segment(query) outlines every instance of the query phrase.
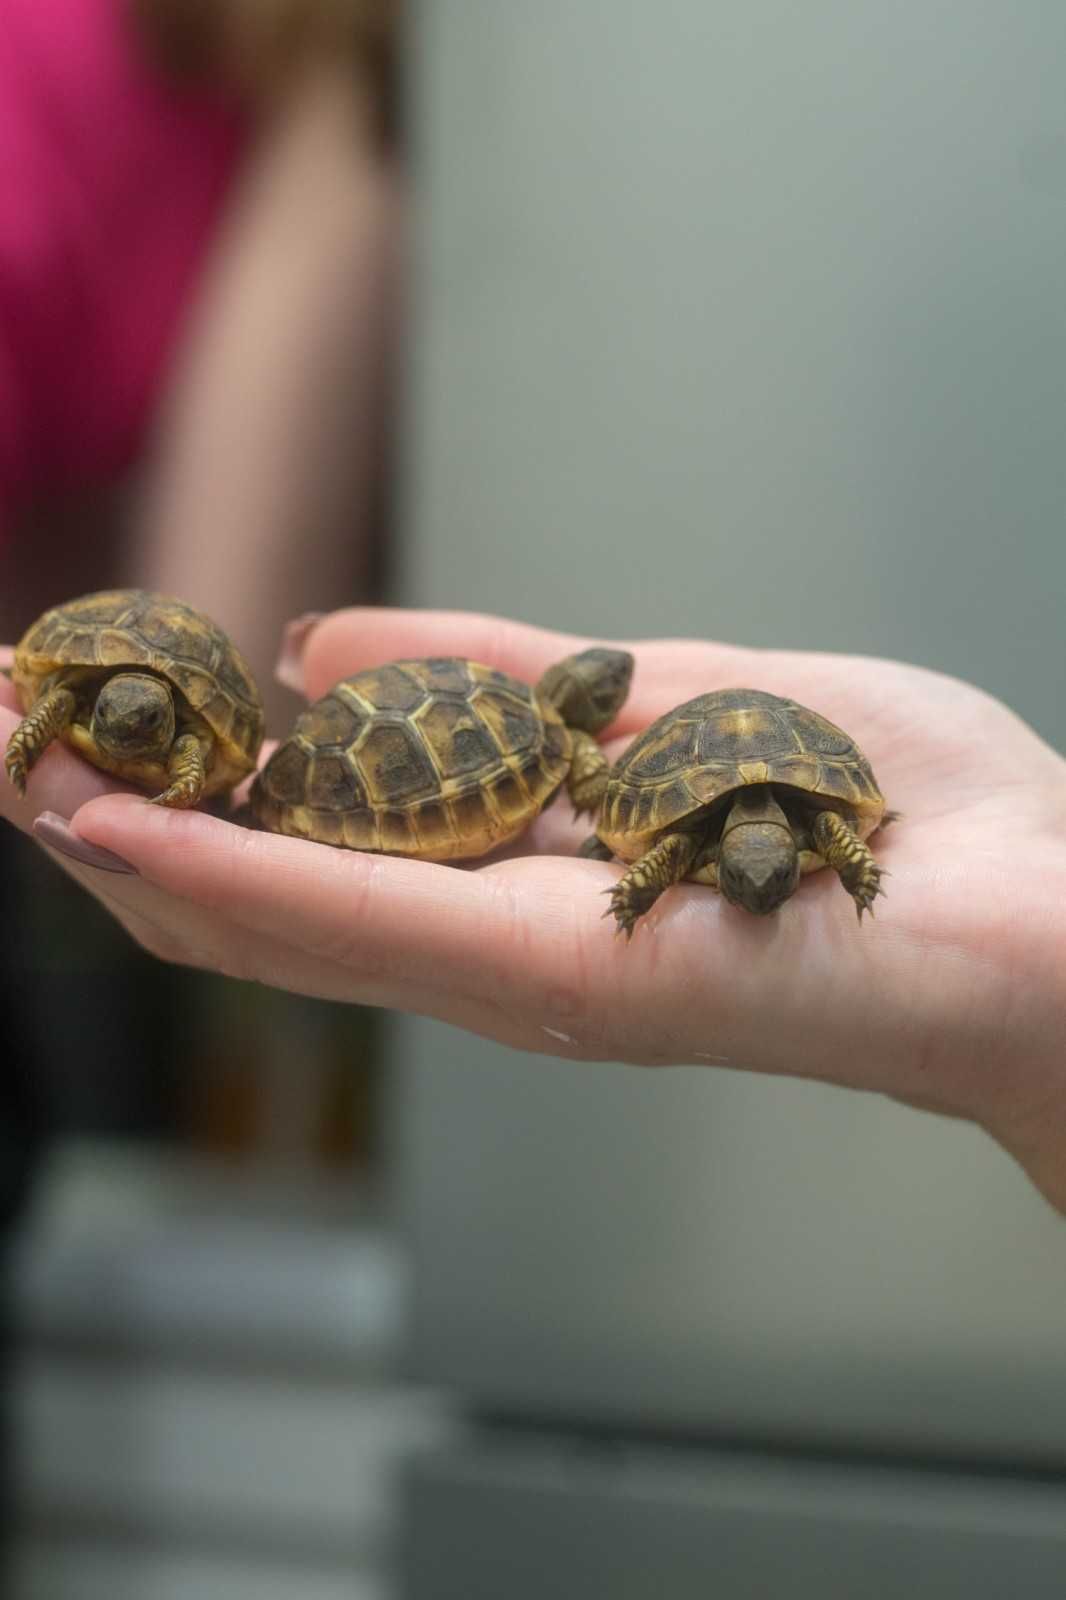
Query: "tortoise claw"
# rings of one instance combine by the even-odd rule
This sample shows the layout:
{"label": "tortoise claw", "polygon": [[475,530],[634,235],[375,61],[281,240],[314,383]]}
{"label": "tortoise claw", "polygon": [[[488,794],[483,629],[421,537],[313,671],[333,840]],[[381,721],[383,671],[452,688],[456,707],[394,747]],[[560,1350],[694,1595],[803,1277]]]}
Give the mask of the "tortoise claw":
{"label": "tortoise claw", "polygon": [[881,877],[886,875],[885,870],[874,864],[863,876],[859,883],[850,890],[855,901],[858,921],[861,927],[863,912],[867,911],[872,919],[874,915],[874,900],[885,893],[880,881]]}
{"label": "tortoise claw", "polygon": [[148,803],[170,809],[190,809],[195,807],[201,797],[199,791],[192,790],[189,786],[180,783],[172,785],[166,790],[157,795],[150,797]]}
{"label": "tortoise claw", "polygon": [[161,795],[149,795],[149,805],[162,805],[169,811],[188,811],[190,805],[196,805],[192,800],[187,800],[181,789],[164,789]]}
{"label": "tortoise claw", "polygon": [[20,797],[25,799],[27,774],[28,768],[23,751],[17,745],[8,747],[5,757],[5,771],[11,783]]}
{"label": "tortoise claw", "polygon": [[633,903],[631,892],[622,879],[606,892],[610,897],[611,903],[604,917],[613,916],[617,924],[617,933],[625,933],[627,944],[632,937],[638,920],[646,908]]}

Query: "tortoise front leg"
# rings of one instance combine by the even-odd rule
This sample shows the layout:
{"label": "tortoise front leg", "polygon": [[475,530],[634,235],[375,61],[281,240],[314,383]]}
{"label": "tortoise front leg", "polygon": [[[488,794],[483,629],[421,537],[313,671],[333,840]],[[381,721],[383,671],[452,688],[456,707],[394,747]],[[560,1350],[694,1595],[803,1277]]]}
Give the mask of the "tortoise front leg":
{"label": "tortoise front leg", "polygon": [[73,719],[76,707],[75,694],[64,685],[56,685],[39,698],[26,716],[15,729],[8,742],[5,758],[5,769],[10,780],[21,797],[25,795],[27,775],[49,744],[69,726]]}
{"label": "tortoise front leg", "polygon": [[173,744],[168,762],[169,785],[167,789],[153,799],[151,803],[181,809],[194,807],[202,797],[206,778],[205,761],[200,741],[194,734],[185,734],[177,738]]}
{"label": "tortoise front leg", "polygon": [[631,938],[636,920],[646,913],[667,888],[684,879],[700,851],[701,837],[694,832],[679,831],[664,834],[646,854],[630,866],[609,894],[612,900],[607,915],[614,913],[619,930]]}
{"label": "tortoise front leg", "polygon": [[851,825],[836,812],[822,811],[815,818],[812,831],[815,847],[827,864],[837,872],[844,886],[855,901],[859,922],[867,909],[873,916],[873,902],[877,895],[883,893],[880,880],[883,872],[865,843],[859,839]]}
{"label": "tortoise front leg", "polygon": [[590,734],[570,728],[572,755],[571,766],[565,783],[576,815],[598,811],[606,790],[610,771],[610,765],[599,744]]}

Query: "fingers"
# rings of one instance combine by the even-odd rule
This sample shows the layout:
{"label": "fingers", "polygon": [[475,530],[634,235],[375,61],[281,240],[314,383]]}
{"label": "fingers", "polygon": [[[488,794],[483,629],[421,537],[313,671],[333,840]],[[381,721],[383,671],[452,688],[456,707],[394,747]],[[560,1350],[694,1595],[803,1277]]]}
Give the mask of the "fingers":
{"label": "fingers", "polygon": [[631,693],[610,731],[617,735],[631,734],[682,701],[709,689],[752,679],[754,653],[731,646],[684,641],[632,642],[570,635],[476,613],[415,611],[385,608],[351,608],[309,623],[302,619],[289,632],[282,652],[282,673],[287,686],[301,689],[311,700],[320,696],[342,677],[386,661],[431,655],[461,655],[507,671],[526,682],[535,683],[547,668],[569,654],[596,643],[633,649],[637,662]]}
{"label": "fingers", "polygon": [[510,672],[527,681],[535,681],[552,663],[585,646],[589,640],[475,613],[406,611],[397,609],[365,607],[335,612],[314,626],[303,642],[303,686],[310,699],[325,693],[339,678],[383,662],[410,657],[461,655]]}
{"label": "fingers", "polygon": [[[166,812],[132,800],[111,798],[93,802],[76,817],[77,831],[93,843],[124,857],[150,885],[206,914],[206,927],[181,925],[179,932],[210,948],[211,925],[229,923],[231,947],[248,938],[248,953],[239,960],[244,975],[277,980],[248,970],[267,941],[276,963],[279,944],[293,954],[285,959],[286,981],[314,993],[342,992],[346,999],[426,1011],[526,1048],[545,1048],[542,1026],[554,1027],[561,1038],[572,1033],[565,1019],[590,1011],[576,976],[582,965],[577,943],[598,923],[595,884],[585,884],[588,862],[530,862],[535,874],[511,878],[491,869],[481,872],[342,851],[268,834],[248,832],[203,814]],[[599,1054],[600,1023],[586,1018],[580,1041],[582,1049]],[[107,889],[127,901],[131,880],[123,878]],[[575,895],[574,873],[589,893]],[[611,940],[606,939],[603,953],[611,961]],[[226,970],[235,970],[232,947]]]}
{"label": "fingers", "polygon": [[[0,815],[24,832],[29,832],[36,817],[43,811],[51,811],[69,819],[84,802],[102,795],[123,792],[123,787],[74,753],[58,739],[44,752],[29,774],[25,799],[20,799],[14,788],[0,771]],[[18,711],[7,708],[5,691],[5,704],[0,707],[0,753],[4,750],[19,720]],[[4,691],[11,689],[0,680]]]}
{"label": "fingers", "polygon": [[34,835],[59,867],[98,900],[148,953],[168,962],[195,967],[238,979],[253,979],[322,998],[349,999],[350,981],[345,973],[342,984],[320,963],[301,962],[297,953],[279,942],[251,937],[215,914],[184,902],[140,878],[121,858],[77,838],[63,840],[59,826],[46,822]]}
{"label": "fingers", "polygon": [[[601,920],[602,894],[617,879],[617,868],[593,861],[526,856],[471,870],[350,852],[244,830],[203,814],[161,811],[140,801],[112,797],[93,801],[75,819],[78,833],[136,865],[146,883],[186,908],[164,926],[225,972],[321,994],[434,1015],[519,1047],[587,1058],[650,1062],[718,1059],[768,1070],[848,1079],[884,1070],[874,1033],[860,1018],[870,961],[880,963],[878,994],[899,991],[898,1006],[907,1006],[915,988],[914,947],[874,927],[857,937],[850,903],[831,880],[812,882],[772,920],[747,917],[697,885],[671,888],[626,946]],[[124,877],[108,882],[107,891],[136,913],[135,880]],[[885,1040],[890,1063],[899,1045],[895,1034]],[[858,1026],[865,1049],[855,1050]]]}
{"label": "fingers", "polygon": [[69,860],[107,872],[118,874],[135,874],[135,870],[122,858],[93,844],[74,833],[66,819],[51,811],[44,811],[38,815],[33,825],[33,836],[40,844],[57,851]]}
{"label": "fingers", "polygon": [[[369,961],[337,960],[320,953],[310,954],[293,942],[293,934],[307,931],[303,922],[294,930],[278,920],[285,937],[259,932],[229,917],[215,905],[205,907],[176,896],[133,871],[125,860],[116,872],[116,857],[76,835],[66,838],[55,824],[44,829],[38,839],[61,868],[103,904],[145,950],[160,959],[329,1000],[403,1010],[433,1017],[519,1049],[566,1053],[567,1036],[560,1029],[548,1030],[503,1006],[496,995],[470,995],[398,972],[375,969]],[[235,835],[239,831],[220,823],[217,828]]]}
{"label": "fingers", "polygon": [[691,697],[722,687],[754,687],[799,700],[853,731],[868,734],[865,747],[871,758],[893,748],[901,706],[918,691],[928,693],[933,675],[914,668],[859,657],[745,648],[726,643],[686,640],[632,641],[584,638],[472,612],[428,612],[387,608],[351,608],[320,618],[311,615],[290,626],[283,650],[283,680],[314,700],[341,678],[385,661],[436,654],[465,656],[499,668],[533,684],[551,664],[591,643],[617,644],[634,652],[636,664],[630,696],[610,730],[613,736],[627,738]]}
{"label": "fingers", "polygon": [[830,873],[816,874],[774,918],[753,918],[697,885],[673,886],[639,923],[629,944],[602,922],[603,893],[617,881],[618,866],[586,860],[525,856],[471,870],[350,852],[242,829],[201,813],[164,812],[140,800],[112,796],[91,801],[75,818],[76,832],[138,868],[139,879],[74,868],[82,883],[106,876],[100,895],[148,947],[163,956],[314,995],[426,1014],[522,1049],[586,1059],[655,1063],[710,1062],[906,1093],[930,1066],[938,1020],[971,1004],[977,973],[972,959],[937,960],[943,941],[928,924],[928,883],[908,870],[893,879],[893,916],[857,932],[850,900]]}
{"label": "fingers", "polygon": [[446,980],[469,988],[472,956],[480,953],[483,933],[491,938],[495,896],[477,874],[432,864],[337,850],[271,834],[243,830],[201,813],[168,812],[123,798],[93,801],[77,815],[77,833],[122,856],[145,878],[160,888],[229,919],[252,934],[281,938],[320,959],[338,962],[359,976],[388,976],[430,983]]}

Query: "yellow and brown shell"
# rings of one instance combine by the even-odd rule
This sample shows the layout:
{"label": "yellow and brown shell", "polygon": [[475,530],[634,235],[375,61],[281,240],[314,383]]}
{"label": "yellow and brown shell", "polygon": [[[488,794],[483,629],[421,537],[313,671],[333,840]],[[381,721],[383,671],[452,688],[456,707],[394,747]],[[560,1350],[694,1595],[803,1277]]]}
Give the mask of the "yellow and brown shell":
{"label": "yellow and brown shell", "polygon": [[275,750],[252,787],[252,809],[259,824],[271,831],[351,849],[439,861],[477,857],[520,834],[555,794],[570,767],[571,738],[558,713],[529,686],[501,671],[457,657],[396,662],[346,678],[299,716],[290,737]]}
{"label": "yellow and brown shell", "polygon": [[852,817],[860,837],[867,837],[880,823],[886,806],[868,761],[848,735],[824,717],[791,700],[755,689],[731,688],[700,695],[659,718],[623,754],[613,770],[596,830],[603,843],[622,859],[637,860],[660,833],[745,785],[774,784],[807,794]]}
{"label": "yellow and brown shell", "polygon": [[[254,769],[265,726],[260,694],[245,660],[223,631],[207,617],[177,599],[146,591],[125,589],[93,593],[46,611],[29,629],[16,647],[12,676],[23,710],[28,712],[55,674],[83,673],[86,680],[128,668],[157,674],[175,688],[193,720],[200,718],[214,736],[215,752],[205,787],[205,795],[230,788]],[[63,737],[96,765],[112,770],[85,727],[75,723]],[[155,780],[165,787],[166,771],[161,766]]]}

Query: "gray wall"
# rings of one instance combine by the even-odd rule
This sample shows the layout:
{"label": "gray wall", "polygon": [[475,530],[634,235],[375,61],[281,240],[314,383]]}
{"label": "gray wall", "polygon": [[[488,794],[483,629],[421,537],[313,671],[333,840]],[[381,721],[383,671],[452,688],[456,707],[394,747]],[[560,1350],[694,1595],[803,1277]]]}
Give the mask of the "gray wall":
{"label": "gray wall", "polygon": [[420,333],[411,547],[404,592],[419,603],[479,606],[591,632],[677,633],[900,655],[967,676],[1009,699],[1049,737],[1066,743],[1063,677],[1066,330],[1062,282],[1066,248],[1066,9],[1048,0],[660,0],[653,6],[628,0],[440,0],[422,9]]}

